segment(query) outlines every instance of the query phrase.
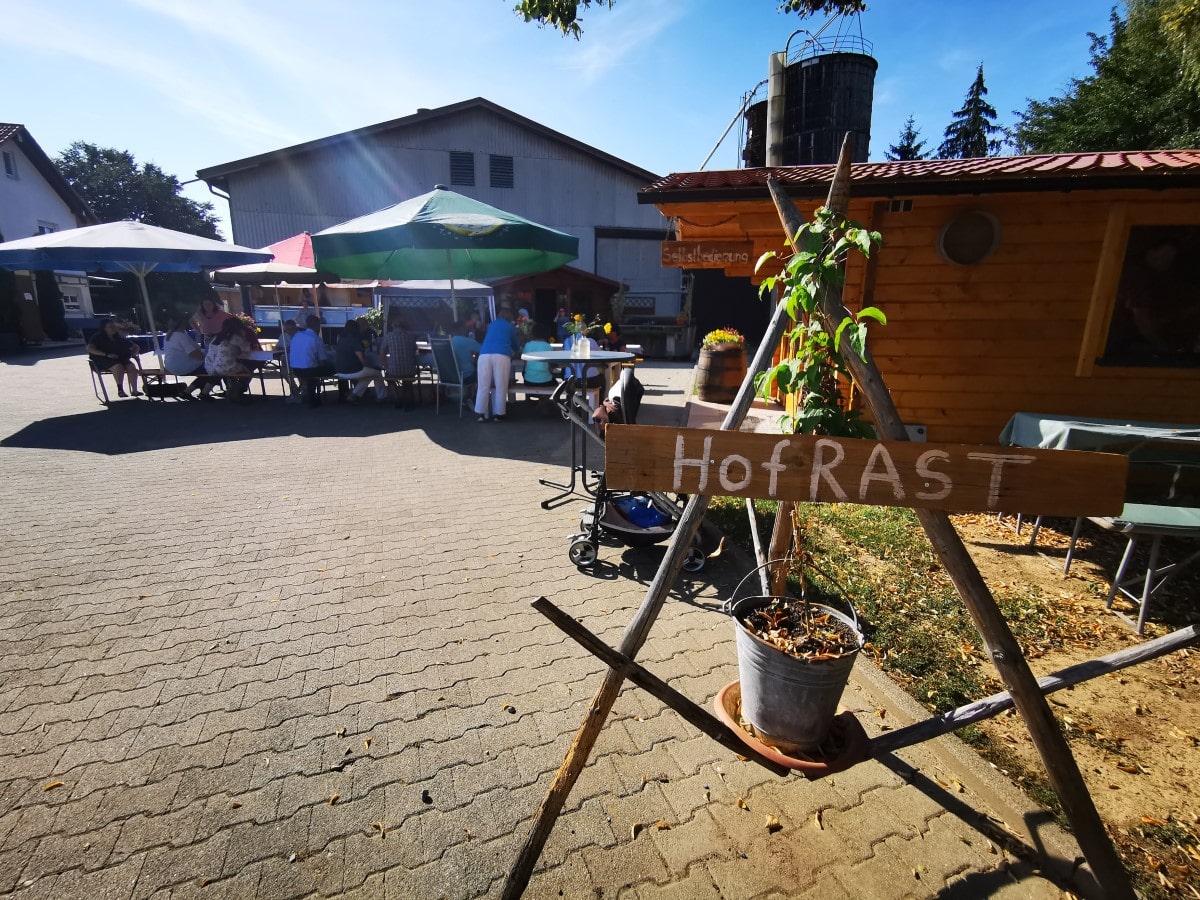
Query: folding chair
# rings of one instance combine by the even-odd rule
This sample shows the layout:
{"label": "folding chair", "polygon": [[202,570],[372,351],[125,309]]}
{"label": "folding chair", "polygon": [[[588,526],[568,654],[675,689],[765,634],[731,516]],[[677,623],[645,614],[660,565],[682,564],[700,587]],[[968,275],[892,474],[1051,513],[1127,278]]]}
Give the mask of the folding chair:
{"label": "folding chair", "polygon": [[440,396],[442,387],[453,387],[459,389],[459,417],[462,417],[463,408],[467,401],[466,394],[466,386],[453,351],[450,339],[444,338],[431,338],[430,343],[435,373],[438,379],[438,388],[435,392],[435,413],[440,415]]}

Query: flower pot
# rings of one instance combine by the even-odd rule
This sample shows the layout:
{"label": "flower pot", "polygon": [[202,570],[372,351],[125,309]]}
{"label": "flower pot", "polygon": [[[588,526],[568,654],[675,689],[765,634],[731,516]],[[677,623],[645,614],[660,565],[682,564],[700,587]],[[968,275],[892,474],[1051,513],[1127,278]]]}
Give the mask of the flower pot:
{"label": "flower pot", "polygon": [[783,651],[754,635],[743,623],[746,616],[777,599],[799,604],[805,601],[759,595],[735,600],[730,607],[735,630],[740,675],[742,715],[764,739],[786,753],[805,752],[815,749],[827,738],[852,667],[864,640],[851,606],[852,618],[837,610],[821,604],[809,604],[818,614],[830,616],[852,631],[856,642],[853,650],[835,658],[816,660],[799,658]]}
{"label": "flower pot", "polygon": [[729,404],[733,402],[746,376],[747,370],[747,362],[744,344],[729,343],[701,347],[697,373],[697,386],[700,399],[709,402]]}

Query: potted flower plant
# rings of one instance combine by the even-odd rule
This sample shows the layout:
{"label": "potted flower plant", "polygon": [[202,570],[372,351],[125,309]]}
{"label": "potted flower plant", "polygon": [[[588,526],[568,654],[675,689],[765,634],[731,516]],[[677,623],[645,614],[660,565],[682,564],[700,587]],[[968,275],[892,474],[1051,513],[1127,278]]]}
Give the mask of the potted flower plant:
{"label": "potted flower plant", "polygon": [[731,327],[723,327],[710,332],[703,338],[697,372],[697,388],[700,399],[709,402],[732,403],[746,375],[747,363],[744,336]]}
{"label": "potted flower plant", "polygon": [[[850,617],[831,606],[808,600],[802,576],[800,596],[757,596],[731,602],[739,659],[741,715],[764,738],[785,752],[813,752],[829,737],[838,702],[864,639],[852,606]],[[787,308],[796,325],[786,337],[791,354],[758,377],[757,386],[763,397],[773,390],[793,396],[792,413],[784,419],[784,431],[847,437],[873,437],[873,428],[855,410],[845,409],[838,383],[850,377],[841,354],[844,340],[860,355],[865,352],[868,320],[887,323],[882,311],[870,306],[846,317],[830,335],[816,315],[820,292],[839,281],[847,253],[856,250],[866,255],[881,241],[877,233],[866,231],[823,207],[795,236],[796,252],[786,261],[781,275],[764,278],[762,291],[782,287]],[[804,559],[803,549],[797,545],[797,557]]]}

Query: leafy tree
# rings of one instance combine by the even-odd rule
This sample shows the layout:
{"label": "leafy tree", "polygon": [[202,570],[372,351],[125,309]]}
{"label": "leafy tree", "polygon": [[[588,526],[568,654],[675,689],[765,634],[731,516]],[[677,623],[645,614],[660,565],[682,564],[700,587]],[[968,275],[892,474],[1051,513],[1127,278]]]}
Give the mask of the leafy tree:
{"label": "leafy tree", "polygon": [[1184,73],[1191,85],[1195,86],[1200,83],[1200,0],[1168,0],[1161,11],[1161,18],[1163,29],[1169,43],[1175,51],[1180,54]]}
{"label": "leafy tree", "polygon": [[938,148],[938,158],[949,159],[983,157],[998,153],[1002,142],[990,136],[1003,133],[1003,129],[994,123],[998,112],[985,99],[988,92],[984,82],[983,67],[981,63],[974,81],[969,89],[963,106],[953,114],[953,121],[945,130],[943,143]]}
{"label": "leafy tree", "polygon": [[910,114],[901,131],[897,143],[889,147],[885,154],[886,159],[890,161],[907,161],[925,159],[928,154],[924,152],[925,141],[919,141],[920,130],[915,128],[915,118]]}
{"label": "leafy tree", "polygon": [[1113,11],[1109,37],[1090,34],[1092,75],[1072,80],[1064,94],[1044,101],[1028,100],[1026,110],[1016,112],[1018,119],[1010,137],[1021,152],[1069,152],[1188,148],[1200,145],[1200,87],[1183,73],[1200,62],[1194,38],[1170,38],[1170,15],[1185,6],[1197,6],[1196,0],[1131,0],[1126,20]]}
{"label": "leafy tree", "polygon": [[[579,39],[582,33],[578,15],[581,7],[587,10],[594,2],[597,8],[611,7],[614,0],[520,0],[513,9],[525,22],[536,21],[542,26],[549,25],[559,29],[562,33]],[[797,13],[803,16],[824,13],[836,14],[863,11],[866,7],[866,0],[779,0],[777,9],[781,12]]]}
{"label": "leafy tree", "polygon": [[102,148],[88,142],[76,141],[56,158],[56,165],[67,180],[90,206],[101,222],[132,220],[219,240],[218,223],[212,203],[200,203],[182,196],[180,181],[151,162],[139,165],[131,153],[113,148]]}

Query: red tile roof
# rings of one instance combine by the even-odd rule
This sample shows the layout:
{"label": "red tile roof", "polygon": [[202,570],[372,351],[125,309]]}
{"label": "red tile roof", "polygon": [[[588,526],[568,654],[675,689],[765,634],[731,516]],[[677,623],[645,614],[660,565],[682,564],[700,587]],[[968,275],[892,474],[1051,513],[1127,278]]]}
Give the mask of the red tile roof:
{"label": "red tile roof", "polygon": [[[1200,150],[1171,150],[1080,153],[895,162],[856,163],[851,170],[852,193],[862,196],[899,196],[1134,187],[1200,186]],[[641,203],[693,202],[767,197],[767,178],[773,174],[793,198],[825,196],[834,171],[833,164],[670,174],[639,192]]]}

